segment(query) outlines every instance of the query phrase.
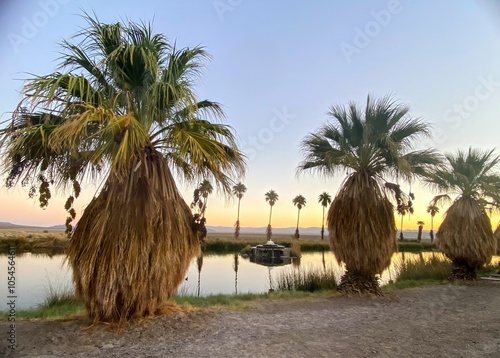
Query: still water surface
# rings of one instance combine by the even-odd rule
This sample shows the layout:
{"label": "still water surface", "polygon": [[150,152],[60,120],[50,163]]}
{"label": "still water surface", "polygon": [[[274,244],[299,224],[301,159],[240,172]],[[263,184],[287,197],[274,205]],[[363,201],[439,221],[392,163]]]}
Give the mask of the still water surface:
{"label": "still water surface", "polygon": [[[71,269],[64,263],[65,255],[52,256],[27,253],[16,257],[16,309],[33,307],[43,302],[49,291],[66,290],[72,290]],[[240,257],[238,261],[237,284],[238,293],[263,293],[276,286],[276,280],[280,275],[291,270],[310,269],[333,269],[338,280],[343,273],[344,269],[338,265],[332,252],[320,253],[304,253],[300,260],[288,265],[269,268],[258,264],[252,263],[247,259]],[[204,256],[200,277],[200,296],[219,293],[230,294],[235,293],[234,255],[229,253],[224,255],[210,255]],[[180,286],[178,290],[180,294],[198,295],[198,265],[194,258],[186,274],[186,279]],[[385,284],[391,279],[396,279],[399,271],[399,264],[402,259],[402,253],[396,253],[393,258],[391,266],[382,274],[381,284]],[[7,257],[3,254],[0,258],[0,270],[5,273],[0,275],[0,296],[3,302],[7,302]],[[419,254],[405,253],[405,260],[414,260],[419,259]],[[423,253],[424,258],[430,257],[433,253]],[[8,308],[0,306],[0,311]]]}

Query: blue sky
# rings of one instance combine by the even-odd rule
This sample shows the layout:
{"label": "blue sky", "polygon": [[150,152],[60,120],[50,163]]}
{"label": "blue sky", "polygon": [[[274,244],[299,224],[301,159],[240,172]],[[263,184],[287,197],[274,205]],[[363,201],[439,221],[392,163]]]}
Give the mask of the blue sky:
{"label": "blue sky", "polygon": [[[424,140],[417,145],[422,148],[433,146],[442,151],[451,151],[469,146],[495,148],[498,142],[500,102],[500,6],[493,0],[467,1],[448,0],[436,1],[289,1],[240,0],[133,1],[26,0],[22,2],[5,1],[0,4],[0,115],[6,120],[21,98],[19,91],[27,73],[46,74],[55,70],[59,51],[58,42],[75,34],[85,23],[81,16],[82,10],[94,11],[102,22],[113,22],[126,19],[153,21],[155,30],[164,34],[180,46],[204,45],[212,57],[197,88],[200,99],[206,98],[222,103],[227,116],[226,121],[235,129],[242,148],[249,156],[247,177],[243,181],[249,189],[242,202],[241,220],[243,226],[265,226],[269,209],[263,194],[272,188],[281,196],[273,211],[273,225],[283,227],[295,225],[296,211],[290,201],[300,193],[309,201],[301,214],[302,227],[321,225],[321,208],[317,203],[317,196],[324,190],[336,195],[342,176],[326,180],[307,174],[296,177],[295,170],[301,159],[299,141],[327,120],[326,113],[331,105],[355,101],[363,105],[368,93],[378,96],[389,94],[411,107],[412,115],[423,118],[433,126],[434,140]],[[56,198],[45,211],[40,210],[23,189],[0,190],[0,220],[29,224],[51,225],[64,223],[63,199]],[[235,222],[235,203],[215,195],[209,201],[208,224],[230,226]],[[413,228],[417,220],[430,221],[424,209],[433,194],[414,185],[416,213],[404,225]],[[81,212],[96,190],[90,184],[76,206]],[[191,199],[192,188],[178,183],[187,201]]]}

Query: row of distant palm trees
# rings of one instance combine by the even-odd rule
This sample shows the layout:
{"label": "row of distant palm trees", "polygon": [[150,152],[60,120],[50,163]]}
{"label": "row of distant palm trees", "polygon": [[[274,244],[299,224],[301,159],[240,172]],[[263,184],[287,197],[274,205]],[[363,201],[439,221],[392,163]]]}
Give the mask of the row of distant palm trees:
{"label": "row of distant palm trees", "polygon": [[[94,16],[85,15],[88,25],[69,41],[63,41],[59,67],[52,73],[27,79],[22,91],[23,97],[10,122],[0,125],[1,164],[8,188],[21,184],[31,186],[30,195],[38,195],[42,207],[48,204],[53,187],[67,189],[68,232],[71,236],[68,259],[77,296],[84,302],[89,317],[96,321],[120,322],[154,314],[180,285],[193,258],[199,255],[201,241],[206,233],[204,213],[210,189],[199,189],[194,201],[198,212],[194,214],[179,192],[173,174],[190,184],[206,179],[227,195],[234,191],[235,178],[242,178],[246,169],[245,156],[238,147],[232,128],[219,122],[224,115],[219,103],[197,99],[193,86],[208,55],[203,47],[178,48],[146,23],[102,23]],[[409,109],[386,96],[375,101],[369,95],[363,108],[355,104],[331,106],[327,123],[301,141],[304,160],[298,165],[298,172],[310,171],[330,177],[340,174],[346,176],[326,215],[331,249],[338,261],[345,264],[346,271],[338,288],[345,292],[379,292],[377,276],[390,265],[392,254],[397,250],[394,210],[402,211],[409,199],[391,179],[410,183],[418,179],[439,191],[432,204],[438,206],[447,200],[453,200],[436,235],[439,247],[453,262],[455,277],[473,278],[477,268],[490,260],[496,246],[486,208],[500,208],[500,176],[497,171],[498,157],[494,152],[474,149],[443,155],[432,149],[414,150],[420,138],[431,136],[427,123],[409,116]],[[73,204],[80,192],[80,184],[88,180],[100,185],[99,190],[86,208],[73,231],[70,225],[75,216]],[[271,211],[279,196],[272,191],[265,195]],[[306,201],[299,199],[295,204],[300,212]],[[243,198],[244,188],[238,187],[238,199]],[[266,231],[272,235],[271,220]]]}
{"label": "row of distant palm trees", "polygon": [[[207,180],[203,180],[195,190],[194,194],[195,198],[200,195],[203,199],[198,201],[195,199],[191,205],[192,208],[196,207],[196,201],[198,204],[198,213],[205,213],[208,197],[213,191],[213,185]],[[235,225],[234,237],[239,239],[240,229],[240,210],[241,200],[248,189],[243,183],[239,182],[232,187],[232,194],[238,199],[237,212],[237,219]],[[272,234],[272,228],[271,224],[272,214],[272,208],[280,196],[273,190],[269,190],[265,195],[265,200],[270,204],[270,212],[268,225],[266,231],[267,238],[271,240]],[[323,207],[321,234],[321,240],[324,240],[325,209],[331,204],[332,198],[330,194],[325,191],[318,196],[318,201]],[[291,201],[298,210],[296,228],[294,235],[296,239],[300,239],[299,222],[301,209],[306,206],[306,198],[299,194]],[[429,233],[432,244],[434,238],[433,223],[434,216],[439,212],[439,208],[433,200],[427,207],[427,211],[431,216],[431,229]],[[401,208],[398,212],[401,216],[400,239],[403,240],[403,218],[409,208],[411,208],[411,200],[410,205],[406,204],[402,210]],[[417,239],[420,243],[422,237],[423,221],[417,221],[418,229]]]}

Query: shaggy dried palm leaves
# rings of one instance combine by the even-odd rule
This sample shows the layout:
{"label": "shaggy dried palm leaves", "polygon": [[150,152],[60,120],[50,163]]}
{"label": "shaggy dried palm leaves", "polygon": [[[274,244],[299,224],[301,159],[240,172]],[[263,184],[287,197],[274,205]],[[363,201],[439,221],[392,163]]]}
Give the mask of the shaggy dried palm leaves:
{"label": "shaggy dried palm leaves", "polygon": [[496,250],[496,242],[494,238],[489,218],[483,206],[471,197],[459,197],[446,212],[446,216],[437,233],[437,244],[439,249],[453,262],[454,266],[450,279],[476,279],[476,269],[491,261],[492,257]]}
{"label": "shaggy dried palm leaves", "polygon": [[72,237],[68,260],[73,270],[74,280],[77,295],[83,299],[90,317],[96,321],[118,322],[154,314],[161,304],[168,299],[183,279],[191,260],[199,251],[199,243],[192,226],[193,217],[189,208],[182,198],[178,191],[165,159],[158,152],[147,150],[132,160],[122,175],[111,174],[99,195],[92,200],[84,212]]}
{"label": "shaggy dried palm leaves", "polygon": [[[339,290],[349,293],[360,293],[364,292],[379,293],[379,287],[375,274],[380,273],[389,266],[393,253],[397,251],[397,245],[395,240],[396,230],[393,211],[393,206],[386,197],[377,181],[365,173],[361,172],[352,174],[347,180],[332,203],[328,213],[328,224],[330,243],[332,250],[338,261],[345,263],[347,272],[339,286]],[[367,284],[358,284],[364,280]]]}

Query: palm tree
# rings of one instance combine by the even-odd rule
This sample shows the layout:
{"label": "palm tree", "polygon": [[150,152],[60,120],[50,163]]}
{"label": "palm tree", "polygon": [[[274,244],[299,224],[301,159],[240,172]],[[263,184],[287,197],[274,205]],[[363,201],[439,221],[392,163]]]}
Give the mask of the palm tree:
{"label": "palm tree", "polygon": [[202,208],[203,213],[204,213],[207,207],[208,196],[213,192],[213,187],[209,180],[204,179],[201,183],[200,183],[198,188],[202,198],[203,198],[203,210]]}
{"label": "palm tree", "polygon": [[321,240],[324,240],[324,230],[325,214],[325,210],[331,203],[332,199],[330,194],[326,192],[321,193],[318,198],[318,203],[320,203],[321,204],[323,208],[322,223],[321,236]]}
{"label": "palm tree", "polygon": [[299,194],[299,195],[295,197],[292,201],[295,207],[296,205],[298,209],[298,213],[296,229],[294,237],[297,239],[301,238],[300,237],[299,228],[300,210],[306,205],[306,200],[303,196]]}
{"label": "palm tree", "polygon": [[400,231],[399,240],[402,241],[404,240],[403,227],[403,220],[408,210],[408,208],[406,204],[404,203],[400,205],[398,205],[396,210],[398,214],[399,215],[401,216]]}
{"label": "palm tree", "polygon": [[270,210],[269,221],[266,231],[266,236],[268,240],[270,240],[272,236],[271,217],[272,219],[272,209],[279,197],[277,193],[273,190],[271,190],[266,193],[265,194],[265,198],[266,202],[268,202],[270,206]]}
{"label": "palm tree", "polygon": [[68,252],[68,261],[72,269],[76,294],[85,304],[89,317],[96,321],[121,322],[137,317],[152,315],[171,295],[182,281],[192,258],[198,254],[200,245],[193,215],[177,189],[172,171],[189,184],[209,177],[224,193],[229,193],[234,177],[244,175],[244,158],[236,145],[231,127],[210,122],[211,117],[222,118],[223,112],[217,103],[196,98],[193,87],[207,53],[200,47],[178,49],[145,23],[138,24],[133,22],[105,24],[85,13],[88,26],[69,41],[62,41],[63,52],[60,65],[54,73],[29,79],[23,89],[23,99],[14,113],[11,123],[0,130],[0,149],[4,154],[3,170],[9,187],[20,183],[32,185],[32,194],[38,190],[41,205],[47,205],[52,183],[58,188],[74,188],[65,206],[69,213],[68,226],[75,214],[72,205],[80,190],[80,183],[86,179],[103,181],[98,192],[85,209],[72,235]]}
{"label": "palm tree", "polygon": [[446,154],[446,167],[435,170],[426,182],[443,193],[435,197],[432,202],[436,205],[451,200],[450,194],[456,196],[451,205],[445,213],[445,217],[436,234],[438,248],[453,262],[453,269],[450,279],[476,279],[476,270],[485,264],[490,262],[496,251],[496,242],[494,238],[491,223],[486,210],[487,206],[499,207],[500,201],[500,174],[496,171],[500,156],[495,155],[493,150],[485,151],[473,148],[464,151],[459,150],[455,153]]}
{"label": "palm tree", "polygon": [[401,191],[397,185],[387,182],[385,178],[394,177],[409,181],[415,177],[425,175],[429,168],[439,163],[439,158],[433,150],[412,150],[412,144],[420,137],[429,135],[427,125],[418,119],[411,118],[408,114],[409,109],[396,103],[389,97],[373,100],[368,96],[365,109],[359,109],[353,102],[346,108],[342,106],[333,106],[329,113],[332,120],[304,138],[302,146],[305,159],[299,164],[298,171],[312,170],[328,176],[347,171],[348,175],[330,207],[327,217],[331,247],[338,261],[346,264],[346,270],[338,289],[345,292],[380,292],[376,275],[381,273],[390,264],[392,255],[397,249],[395,238],[396,230],[393,207],[387,196],[387,192],[392,192],[400,203],[402,199]]}
{"label": "palm tree", "polygon": [[439,208],[436,204],[431,202],[427,207],[427,212],[430,213],[431,217],[431,225],[430,236],[431,242],[432,244],[434,240],[433,223],[434,216],[438,213],[439,213]]}
{"label": "palm tree", "polygon": [[419,243],[420,243],[422,239],[422,236],[423,226],[426,224],[422,221],[417,221],[418,228],[418,232],[417,239]]}
{"label": "palm tree", "polygon": [[238,199],[238,203],[237,220],[235,226],[235,238],[239,238],[240,228],[240,219],[239,221],[240,215],[240,203],[243,196],[247,189],[245,185],[240,182],[233,186],[233,190],[232,192]]}

